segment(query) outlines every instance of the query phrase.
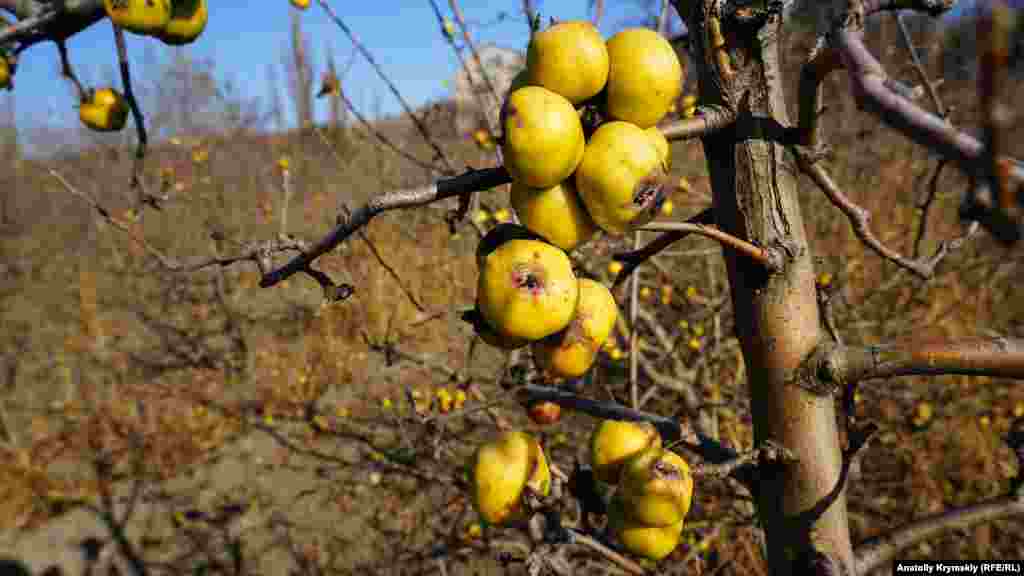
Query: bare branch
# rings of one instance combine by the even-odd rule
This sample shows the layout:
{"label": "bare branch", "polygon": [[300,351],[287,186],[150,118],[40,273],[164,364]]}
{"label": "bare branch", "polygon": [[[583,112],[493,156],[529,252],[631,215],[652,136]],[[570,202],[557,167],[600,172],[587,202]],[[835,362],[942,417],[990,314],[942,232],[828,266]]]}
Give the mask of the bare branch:
{"label": "bare branch", "polygon": [[709,136],[731,126],[737,118],[737,111],[721,106],[703,106],[697,108],[697,113],[694,117],[682,119],[663,125],[658,128],[669,141],[690,139]]}
{"label": "bare branch", "polygon": [[866,575],[894,557],[902,550],[935,536],[953,530],[960,530],[1001,519],[1024,514],[1024,497],[1014,494],[997,497],[978,503],[929,516],[901,526],[894,530],[869,539],[855,547],[856,562],[855,574]]}
{"label": "bare branch", "polygon": [[783,268],[782,256],[778,250],[760,247],[729,234],[715,227],[703,224],[696,224],[685,222],[652,222],[640,228],[641,230],[687,232],[705,236],[734,249],[763,266],[768,272],[778,272]]}
{"label": "bare branch", "polygon": [[137,207],[141,218],[143,205],[149,205],[158,210],[163,199],[149,194],[145,188],[142,178],[148,143],[148,138],[145,126],[145,119],[141,111],[133,90],[124,32],[119,26],[111,22],[114,32],[121,78],[126,99],[130,108],[138,139],[132,171],[131,188],[137,190]]}
{"label": "bare branch", "polygon": [[885,246],[870,229],[871,213],[849,199],[832,179],[818,158],[813,158],[805,151],[797,150],[796,156],[800,167],[826,195],[831,202],[847,216],[856,235],[862,242],[880,256],[924,279],[932,278],[936,267],[951,250],[958,248],[966,238],[973,234],[973,227],[968,230],[966,237],[950,242],[942,242],[931,257],[918,259],[910,259]]}
{"label": "bare branch", "polygon": [[995,338],[964,340],[926,340],[918,338],[911,338],[903,342],[873,346],[837,346],[828,350],[817,362],[816,373],[823,381],[839,384],[851,383],[871,379],[913,375],[932,375],[953,374],[985,376],[1003,378],[1024,379],[1024,340],[1011,338]]}
{"label": "bare branch", "polygon": [[901,12],[897,12],[895,17],[901,37],[908,52],[913,66],[921,84],[931,100],[937,114],[941,117],[946,118],[947,112],[935,88],[935,84],[931,82],[911,38],[905,23]]}
{"label": "bare branch", "polygon": [[344,241],[355,231],[368,224],[373,217],[387,210],[420,206],[469,192],[486,190],[511,182],[511,177],[503,167],[472,170],[452,178],[440,180],[434,184],[422,187],[391,192],[374,198],[349,215],[340,214],[335,227],[323,238],[307,250],[284,265],[264,275],[260,282],[261,287],[270,287],[307,268],[312,262]]}
{"label": "bare branch", "polygon": [[[614,255],[613,259],[623,263],[623,269],[617,274],[612,286],[618,286],[627,278],[643,263],[675,242],[688,236],[692,232],[680,230],[664,233],[641,249]],[[714,214],[711,208],[707,208],[685,222],[692,224],[712,224],[714,220]]]}

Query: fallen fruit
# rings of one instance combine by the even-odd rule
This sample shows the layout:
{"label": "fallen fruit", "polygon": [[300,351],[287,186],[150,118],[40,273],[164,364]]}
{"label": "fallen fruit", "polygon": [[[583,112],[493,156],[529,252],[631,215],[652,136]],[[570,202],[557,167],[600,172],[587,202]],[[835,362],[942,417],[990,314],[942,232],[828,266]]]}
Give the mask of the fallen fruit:
{"label": "fallen fruit", "polygon": [[653,448],[636,455],[626,463],[622,471],[619,489],[622,495],[625,512],[629,517],[649,526],[672,526],[684,520],[689,510],[694,486],[694,481],[687,463],[682,457],[671,451],[659,448]]}
{"label": "fallen fruit", "polygon": [[532,231],[542,236],[563,250],[570,251],[589,240],[597,232],[598,228],[584,208],[575,188],[574,181],[570,178],[552,187],[544,189],[531,188],[515,181],[511,186],[510,201],[522,224]]}
{"label": "fallen fruit", "polygon": [[484,521],[493,525],[502,525],[521,519],[523,515],[522,496],[527,488],[545,497],[550,491],[550,473],[543,450],[533,437],[521,431],[509,431],[492,441],[480,446],[475,453],[471,467],[471,497],[473,505]]}
{"label": "fallen fruit", "polygon": [[572,105],[577,105],[598,94],[604,87],[608,77],[609,65],[608,49],[600,33],[589,21],[575,20],[554,24],[547,29],[536,33],[532,36],[527,53],[527,68],[530,85],[542,86],[566,98]]}
{"label": "fallen fruit", "polygon": [[208,11],[207,0],[172,0],[171,17],[168,23],[157,37],[167,45],[183,45],[191,43],[199,37],[205,29],[208,18]]}
{"label": "fallen fruit", "polygon": [[129,108],[123,96],[112,88],[92,89],[88,95],[88,99],[79,105],[79,117],[81,122],[94,131],[106,132],[119,131],[124,127],[129,112]]}
{"label": "fallen fruit", "polygon": [[501,111],[501,122],[504,132],[503,150],[505,166],[515,181],[534,188],[549,188],[565,180],[578,166],[583,156],[584,148],[584,135],[580,118],[570,102],[556,93],[540,86],[526,86],[511,93]]}
{"label": "fallen fruit", "polygon": [[675,51],[669,42],[657,32],[647,28],[631,28],[620,31],[607,41],[610,65],[608,78],[606,106],[608,114],[613,118],[630,122],[642,128],[653,126],[665,116],[681,92],[683,81],[683,69]]}
{"label": "fallen fruit", "polygon": [[608,529],[627,551],[635,555],[657,561],[666,557],[678,546],[684,522],[682,521],[670,526],[647,526],[629,517],[625,511],[625,502],[617,495],[612,498],[608,513]]}
{"label": "fallen fruit", "polygon": [[600,126],[591,137],[575,177],[577,189],[589,214],[598,226],[610,234],[620,235],[649,222],[656,216],[667,191],[666,173],[657,148],[645,131],[628,122],[612,121]]}
{"label": "fallen fruit", "polygon": [[613,329],[618,315],[618,308],[613,295],[605,285],[587,278],[580,278],[579,283],[579,294],[574,316],[567,328],[544,339],[536,341],[531,345],[534,361],[538,368],[546,377],[554,379],[569,378],[578,378],[584,375],[593,364],[601,347],[607,340]]}
{"label": "fallen fruit", "polygon": [[171,17],[171,10],[168,0],[102,0],[107,15],[114,24],[130,32],[145,35],[158,35],[167,25]]}
{"label": "fallen fruit", "polygon": [[514,239],[506,242],[485,257],[479,277],[477,301],[481,316],[502,336],[531,340],[538,340],[564,329],[571,321],[577,304],[579,288],[571,263],[565,252],[554,246],[541,241]]}
{"label": "fallen fruit", "polygon": [[655,428],[651,423],[614,420],[602,420],[592,434],[590,441],[590,450],[591,464],[596,478],[608,484],[618,484],[623,465],[632,457],[646,450],[661,447],[661,437]]}

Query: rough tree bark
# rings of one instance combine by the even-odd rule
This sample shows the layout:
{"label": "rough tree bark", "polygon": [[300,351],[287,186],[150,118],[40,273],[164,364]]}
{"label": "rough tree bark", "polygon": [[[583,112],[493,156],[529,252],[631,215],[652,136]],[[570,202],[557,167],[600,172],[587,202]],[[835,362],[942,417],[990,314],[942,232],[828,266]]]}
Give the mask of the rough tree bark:
{"label": "rough tree bark", "polygon": [[813,265],[797,195],[797,168],[784,143],[790,125],[781,78],[778,39],[782,23],[780,14],[743,30],[722,28],[719,36],[714,1],[673,0],[674,6],[686,21],[691,34],[700,101],[703,106],[720,106],[740,113],[734,128],[702,139],[712,187],[717,225],[731,234],[761,246],[781,248],[788,257],[783,271],[770,275],[747,258],[725,249],[738,337],[741,342],[751,398],[755,444],[771,439],[792,451],[799,461],[764,467],[755,500],[767,543],[767,558],[772,574],[800,573],[808,561],[823,554],[839,564],[845,573],[853,573],[854,560],[848,527],[845,491],[840,481],[842,458],[835,404],[831,396],[821,396],[795,384],[800,366],[824,337],[815,290]]}

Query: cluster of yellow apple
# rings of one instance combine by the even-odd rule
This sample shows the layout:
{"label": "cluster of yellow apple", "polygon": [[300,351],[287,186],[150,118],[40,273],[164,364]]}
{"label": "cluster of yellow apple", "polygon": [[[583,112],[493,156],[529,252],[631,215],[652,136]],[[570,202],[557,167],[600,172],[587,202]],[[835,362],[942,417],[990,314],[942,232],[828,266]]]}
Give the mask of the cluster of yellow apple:
{"label": "cluster of yellow apple", "polygon": [[169,45],[183,45],[193,42],[204,31],[208,17],[207,0],[104,0],[104,7],[107,15],[114,24],[132,33],[154,37]]}
{"label": "cluster of yellow apple", "polygon": [[680,455],[663,448],[660,436],[652,424],[646,423],[610,420],[603,420],[591,435],[590,450],[591,462],[595,477],[602,482],[616,486],[608,511],[608,529],[625,549],[639,556],[659,560],[671,553],[679,543],[685,518],[690,508],[694,486],[694,481],[687,463]]}
{"label": "cluster of yellow apple", "polygon": [[[595,477],[601,482],[615,487],[608,509],[608,527],[611,534],[629,553],[659,561],[672,552],[679,543],[685,518],[690,508],[695,483],[687,462],[676,453],[663,448],[660,436],[651,424],[604,419],[595,429],[590,439],[590,456]],[[495,525],[507,525],[525,519],[524,497],[530,492],[545,497],[550,489],[551,475],[543,450],[535,438],[522,431],[510,431],[478,447],[470,467],[471,499],[483,522]]]}
{"label": "cluster of yellow apple", "polygon": [[[628,28],[605,41],[596,28],[587,21],[560,22],[534,35],[527,50],[527,67],[514,79],[501,111],[505,167],[513,178],[512,203],[522,223],[564,250],[570,250],[589,240],[599,229],[618,236],[653,219],[665,198],[670,160],[669,143],[655,125],[666,115],[681,92],[683,69],[673,48],[662,36],[647,28]],[[580,116],[592,105],[601,110],[605,121],[587,135]]]}

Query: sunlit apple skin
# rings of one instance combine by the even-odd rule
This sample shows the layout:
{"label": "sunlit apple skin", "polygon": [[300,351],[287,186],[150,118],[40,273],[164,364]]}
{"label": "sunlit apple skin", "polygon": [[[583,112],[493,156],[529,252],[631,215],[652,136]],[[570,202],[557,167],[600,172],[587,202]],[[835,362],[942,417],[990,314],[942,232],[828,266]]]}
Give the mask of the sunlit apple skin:
{"label": "sunlit apple skin", "polygon": [[158,35],[167,25],[171,16],[169,0],[104,0],[103,5],[108,16],[114,24],[130,32],[143,35]]}
{"label": "sunlit apple skin", "polygon": [[495,331],[483,318],[479,311],[479,306],[462,313],[461,319],[469,324],[474,328],[474,332],[487,344],[494,347],[506,350],[514,350],[524,347],[529,344],[528,340],[517,338],[507,337]]}
{"label": "sunlit apple skin", "polygon": [[583,159],[575,175],[576,187],[587,211],[598,226],[609,234],[620,236],[653,220],[666,196],[669,184],[662,160],[656,145],[644,130],[628,122],[614,121],[602,125],[595,131],[587,144]]}
{"label": "sunlit apple skin", "polygon": [[531,346],[535,363],[540,371],[549,378],[558,379],[569,379],[582,377],[593,364],[601,348],[613,330],[618,314],[618,307],[613,295],[607,287],[599,282],[582,277],[579,281],[579,295],[574,317],[567,328],[547,338],[534,342]]}
{"label": "sunlit apple skin", "polygon": [[79,106],[79,120],[90,129],[100,132],[112,132],[121,130],[126,124],[129,108],[123,96],[112,88],[104,88],[91,91],[88,99]]}
{"label": "sunlit apple skin", "polygon": [[684,76],[682,66],[675,51],[667,40],[655,31],[647,28],[629,28],[616,33],[607,43],[610,67],[606,91],[606,111],[611,118],[630,122],[642,128],[654,126],[665,116],[681,93]]}
{"label": "sunlit apple skin", "polygon": [[598,228],[584,208],[575,188],[575,183],[571,177],[554,186],[544,189],[530,188],[516,181],[511,186],[510,201],[522,224],[560,248],[568,252],[589,240],[596,234]]}
{"label": "sunlit apple skin", "polygon": [[504,135],[503,149],[504,165],[514,180],[532,188],[547,188],[556,185],[572,174],[582,159],[584,146],[584,135],[579,116],[569,101],[556,93],[540,86],[525,86],[511,93],[507,99],[500,114]]}
{"label": "sunlit apple skin", "polygon": [[670,143],[661,131],[655,125],[645,130],[654,145],[663,164],[663,168],[666,173],[671,170],[671,150]]}
{"label": "sunlit apple skin", "polygon": [[514,239],[504,243],[485,256],[478,280],[477,304],[481,314],[490,326],[503,336],[534,341],[566,328],[573,317],[579,295],[579,287],[568,256],[559,248],[541,241]]}
{"label": "sunlit apple skin", "polygon": [[171,13],[171,18],[158,37],[164,43],[170,45],[185,45],[193,42],[204,32],[208,19],[208,9],[207,0],[172,0]]}
{"label": "sunlit apple skin", "polygon": [[595,476],[598,480],[610,484],[618,484],[625,461],[646,450],[661,448],[662,444],[661,437],[653,425],[648,422],[636,422],[616,420],[602,420],[591,435],[590,444],[591,465]]}
{"label": "sunlit apple skin", "polygon": [[647,526],[631,518],[626,514],[624,502],[617,494],[612,500],[609,506],[608,517],[608,528],[615,538],[626,550],[635,555],[657,561],[664,559],[677,547],[680,540],[684,521],[668,526]]}
{"label": "sunlit apple skin", "polygon": [[475,453],[471,468],[471,500],[482,520],[493,525],[505,525],[524,518],[522,502],[523,491],[528,485],[535,493],[545,496],[549,493],[551,480],[549,468],[544,453],[536,439],[522,431],[511,431],[503,434],[496,439],[480,446]]}
{"label": "sunlit apple skin", "polygon": [[650,526],[672,526],[684,520],[690,507],[694,485],[694,481],[688,465],[681,456],[668,450],[657,448],[647,450],[630,459],[623,468],[619,486],[626,514],[641,523]]}
{"label": "sunlit apple skin", "polygon": [[577,105],[600,93],[607,81],[609,70],[609,58],[606,43],[597,28],[585,19],[557,23],[542,31],[535,33],[531,39],[527,53],[527,68],[530,84],[544,87],[564,97],[573,105]]}

